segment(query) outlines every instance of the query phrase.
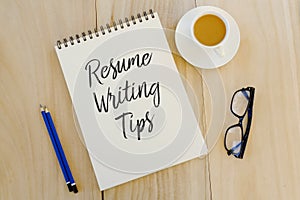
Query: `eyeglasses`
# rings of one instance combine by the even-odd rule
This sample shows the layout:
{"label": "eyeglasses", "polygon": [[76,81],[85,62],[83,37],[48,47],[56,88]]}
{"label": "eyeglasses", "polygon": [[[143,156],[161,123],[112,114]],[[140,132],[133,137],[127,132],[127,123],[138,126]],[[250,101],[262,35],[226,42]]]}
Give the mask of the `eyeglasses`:
{"label": "eyeglasses", "polygon": [[228,156],[233,154],[237,158],[243,158],[247,142],[250,130],[252,118],[252,113],[254,97],[255,92],[255,88],[251,87],[246,87],[248,88],[243,88],[235,92],[232,97],[231,102],[230,109],[234,116],[235,116],[239,119],[238,123],[231,126],[226,130],[225,135],[224,142],[224,146],[227,151]]}

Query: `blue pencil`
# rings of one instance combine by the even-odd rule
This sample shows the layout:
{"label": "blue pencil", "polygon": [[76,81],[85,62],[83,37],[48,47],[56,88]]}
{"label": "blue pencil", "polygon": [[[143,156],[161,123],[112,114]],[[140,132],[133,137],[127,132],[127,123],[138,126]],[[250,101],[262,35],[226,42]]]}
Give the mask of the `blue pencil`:
{"label": "blue pencil", "polygon": [[64,165],[67,175],[71,184],[72,191],[75,193],[79,192],[78,191],[77,187],[72,174],[69,166],[65,155],[61,144],[55,127],[50,113],[46,106],[44,108],[46,117],[50,126],[55,141],[61,156],[62,161]]}
{"label": "blue pencil", "polygon": [[54,136],[53,136],[51,128],[49,123],[44,109],[42,105],[40,105],[40,108],[43,119],[47,129],[54,149],[62,171],[64,177],[67,185],[70,192],[72,191],[71,183],[66,170],[62,159],[61,156],[61,154],[57,146]]}

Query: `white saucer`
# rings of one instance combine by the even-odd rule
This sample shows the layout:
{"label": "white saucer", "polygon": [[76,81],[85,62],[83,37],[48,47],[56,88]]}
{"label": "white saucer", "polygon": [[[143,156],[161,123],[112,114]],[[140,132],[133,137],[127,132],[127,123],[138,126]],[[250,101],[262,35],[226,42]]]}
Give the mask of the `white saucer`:
{"label": "white saucer", "polygon": [[[188,62],[193,65],[197,67],[208,69],[217,68],[224,65],[230,61],[235,55],[239,47],[240,41],[240,34],[238,26],[233,17],[223,10],[219,8],[210,6],[200,6],[189,11],[182,17],[177,25],[175,35],[175,40],[177,48],[182,57]],[[214,11],[221,12],[227,19],[229,23],[230,29],[229,33],[228,38],[224,44],[223,48],[226,54],[223,57],[217,54],[213,49],[200,47],[198,44],[193,41],[191,34],[191,23],[195,15],[205,11]]]}

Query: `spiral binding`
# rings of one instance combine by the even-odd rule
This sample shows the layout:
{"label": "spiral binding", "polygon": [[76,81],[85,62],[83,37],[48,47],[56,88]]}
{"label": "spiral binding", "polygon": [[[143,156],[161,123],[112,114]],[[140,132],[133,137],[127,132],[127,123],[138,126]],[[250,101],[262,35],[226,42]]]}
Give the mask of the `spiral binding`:
{"label": "spiral binding", "polygon": [[[68,39],[64,37],[62,41],[58,40],[57,45],[58,49],[62,49],[64,47],[68,47],[69,45],[73,45],[76,43],[80,43],[88,40],[87,39],[87,38],[92,39],[95,37],[99,37],[101,33],[103,35],[111,33],[112,31],[116,31],[120,28],[123,29],[130,26],[130,20],[132,23],[132,25],[143,22],[143,20],[147,20],[146,21],[150,19],[149,17],[151,16],[151,18],[155,18],[155,16],[152,10],[153,9],[150,9],[148,15],[146,11],[142,12],[142,16],[139,12],[136,17],[132,15],[129,20],[126,16],[124,21],[123,22],[120,18],[118,21],[119,22],[113,21],[111,25],[107,23],[104,28],[101,24],[99,31],[96,27],[94,30],[94,34],[91,30],[88,30],[86,35],[86,32],[82,32],[81,35],[77,34],[76,33],[75,37],[71,36]],[[82,40],[79,39],[82,38]]]}

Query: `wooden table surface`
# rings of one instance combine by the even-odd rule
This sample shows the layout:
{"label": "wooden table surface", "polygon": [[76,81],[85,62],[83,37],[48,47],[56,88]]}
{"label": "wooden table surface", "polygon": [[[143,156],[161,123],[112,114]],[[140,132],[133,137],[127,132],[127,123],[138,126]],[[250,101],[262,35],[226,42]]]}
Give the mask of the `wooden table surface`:
{"label": "wooden table surface", "polygon": [[[55,0],[0,0],[0,7],[0,148],[0,200],[17,199],[143,199],[239,199],[300,199],[300,126],[299,92],[300,76],[300,2],[296,0],[233,0],[227,1],[209,0],[150,0],[146,1],[124,0],[120,1],[100,0],[63,1]],[[220,7],[230,13],[238,23],[241,34],[241,43],[238,53],[232,61],[214,72],[219,74],[223,81],[226,97],[226,118],[215,147],[206,158],[193,160],[110,189],[100,193],[87,152],[77,134],[73,116],[71,100],[53,47],[57,39],[76,34],[117,19],[129,16],[151,8],[159,13],[164,28],[174,31],[180,18],[190,9],[204,5],[211,5]],[[234,91],[248,85],[256,87],[253,122],[244,159],[240,160],[227,156],[223,146],[224,132],[229,125],[237,121],[229,111],[229,101]],[[80,192],[76,195],[68,192],[54,152],[39,112],[39,103],[46,104],[51,110],[68,160]],[[182,75],[188,79],[199,93],[196,95],[202,110],[201,127],[204,133],[209,128],[211,111],[209,90],[206,85],[203,75],[211,72],[204,70],[196,69],[180,58],[176,58],[177,67]]]}

